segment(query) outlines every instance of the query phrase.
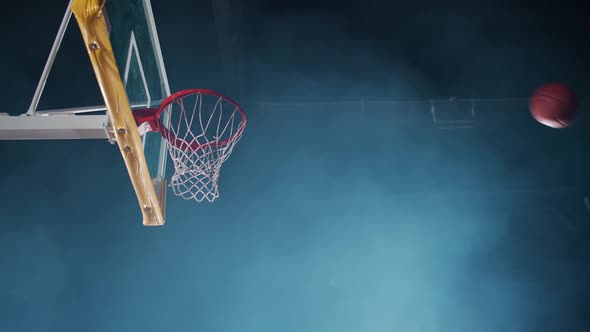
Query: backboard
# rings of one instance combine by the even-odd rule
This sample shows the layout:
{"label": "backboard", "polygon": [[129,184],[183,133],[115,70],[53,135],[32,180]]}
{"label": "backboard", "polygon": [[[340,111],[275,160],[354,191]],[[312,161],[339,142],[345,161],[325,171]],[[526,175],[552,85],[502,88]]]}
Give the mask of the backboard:
{"label": "backboard", "polygon": [[[150,0],[117,0],[113,1],[107,1],[103,9],[109,30],[109,35],[118,68],[130,103],[133,108],[157,107],[163,99],[170,95],[170,91],[151,5]],[[144,153],[160,204],[164,212],[166,186],[166,161],[167,157],[166,142],[158,132],[142,133],[140,130],[144,147]]]}
{"label": "backboard", "polygon": [[[220,168],[241,136],[246,123],[245,113],[237,103],[221,93],[205,89],[186,89],[171,95],[150,0],[70,0],[29,109],[24,116],[12,116],[0,113],[0,139],[14,140],[31,139],[107,139],[118,146],[140,206],[145,226],[157,226],[165,224],[166,184],[166,161],[169,154],[174,162],[174,173],[171,177],[170,185],[176,195],[199,202],[205,199],[212,201],[218,196],[217,183]],[[36,109],[68,24],[73,15],[76,20],[105,105],[42,111]],[[208,121],[187,121],[184,103],[195,96],[190,118],[207,116]],[[202,98],[215,98],[211,106]],[[172,118],[176,119],[176,126],[171,123]]]}

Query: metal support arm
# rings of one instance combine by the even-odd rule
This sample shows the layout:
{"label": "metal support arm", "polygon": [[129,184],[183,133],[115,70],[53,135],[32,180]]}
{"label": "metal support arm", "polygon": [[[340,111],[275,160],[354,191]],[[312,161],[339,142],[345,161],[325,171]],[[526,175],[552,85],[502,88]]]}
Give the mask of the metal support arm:
{"label": "metal support arm", "polygon": [[15,116],[9,116],[6,114],[0,114],[0,140],[41,140],[64,139],[105,139],[109,138],[107,130],[108,123],[108,119],[106,115],[75,115],[71,114],[26,116],[27,115]]}

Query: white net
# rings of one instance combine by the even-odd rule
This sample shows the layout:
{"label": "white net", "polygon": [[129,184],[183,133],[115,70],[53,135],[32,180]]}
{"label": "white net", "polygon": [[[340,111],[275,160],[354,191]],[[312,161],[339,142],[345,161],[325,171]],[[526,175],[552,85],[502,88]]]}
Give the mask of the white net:
{"label": "white net", "polygon": [[229,157],[234,147],[241,137],[246,124],[245,116],[239,106],[233,102],[223,97],[205,92],[196,91],[177,99],[167,106],[160,118],[168,120],[162,122],[167,124],[163,134],[168,141],[169,154],[174,164],[174,171],[169,184],[175,195],[191,200],[212,202],[219,197],[218,182],[221,166]]}

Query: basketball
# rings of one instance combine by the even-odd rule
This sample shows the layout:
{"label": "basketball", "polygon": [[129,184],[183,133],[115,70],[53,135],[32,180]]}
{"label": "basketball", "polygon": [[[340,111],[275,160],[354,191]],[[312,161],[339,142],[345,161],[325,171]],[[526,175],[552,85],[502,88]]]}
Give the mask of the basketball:
{"label": "basketball", "polygon": [[535,120],[544,125],[554,128],[564,128],[569,126],[573,121],[575,114],[577,104],[575,94],[566,85],[559,83],[549,83],[540,87],[534,92],[529,101],[529,110]]}

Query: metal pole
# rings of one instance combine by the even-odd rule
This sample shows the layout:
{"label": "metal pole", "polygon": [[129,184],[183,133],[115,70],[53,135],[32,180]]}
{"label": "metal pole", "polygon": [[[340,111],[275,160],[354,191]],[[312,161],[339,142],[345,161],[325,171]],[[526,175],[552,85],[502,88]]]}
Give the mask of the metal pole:
{"label": "metal pole", "polygon": [[34,95],[30,106],[26,114],[29,115],[35,115],[36,109],[38,105],[43,91],[48,78],[49,73],[51,69],[64,36],[71,17],[72,13],[70,9],[73,0],[70,0],[59,29],[55,40],[52,47],[49,57],[47,61],[41,77]]}

